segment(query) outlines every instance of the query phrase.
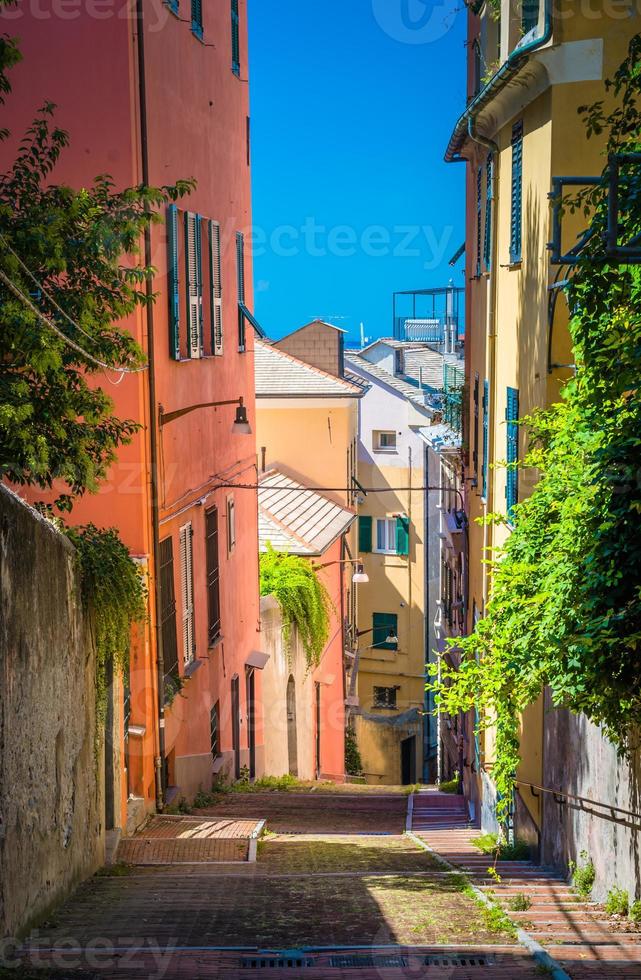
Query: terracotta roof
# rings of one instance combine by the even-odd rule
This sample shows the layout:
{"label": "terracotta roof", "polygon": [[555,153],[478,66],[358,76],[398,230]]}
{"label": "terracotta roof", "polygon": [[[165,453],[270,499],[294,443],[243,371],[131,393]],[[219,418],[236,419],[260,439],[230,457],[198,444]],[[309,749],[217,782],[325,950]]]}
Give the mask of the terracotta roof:
{"label": "terracotta roof", "polygon": [[271,469],[260,478],[258,491],[259,537],[260,551],[266,551],[268,542],[274,549],[304,556],[319,556],[357,519],[353,513],[331,501],[321,493],[307,489],[278,469]]}
{"label": "terracotta roof", "polygon": [[257,398],[282,397],[357,397],[362,395],[362,389],[346,380],[337,377],[312,366],[297,358],[269,344],[255,341],[255,381]]}

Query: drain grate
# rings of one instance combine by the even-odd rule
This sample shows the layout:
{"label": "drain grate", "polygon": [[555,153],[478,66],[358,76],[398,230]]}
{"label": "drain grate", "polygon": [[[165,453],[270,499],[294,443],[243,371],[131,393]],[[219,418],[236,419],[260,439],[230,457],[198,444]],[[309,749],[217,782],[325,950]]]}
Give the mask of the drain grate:
{"label": "drain grate", "polygon": [[315,965],[314,959],[309,957],[249,957],[241,959],[240,965],[242,969],[285,969],[290,968],[295,969],[308,968]]}
{"label": "drain grate", "polygon": [[443,955],[427,955],[424,960],[424,965],[435,967],[485,967],[494,965],[494,958],[491,956],[476,954],[447,954]]}
{"label": "drain grate", "polygon": [[329,963],[331,967],[340,968],[364,968],[368,967],[395,968],[405,967],[409,964],[407,958],[401,955],[335,955],[330,957]]}

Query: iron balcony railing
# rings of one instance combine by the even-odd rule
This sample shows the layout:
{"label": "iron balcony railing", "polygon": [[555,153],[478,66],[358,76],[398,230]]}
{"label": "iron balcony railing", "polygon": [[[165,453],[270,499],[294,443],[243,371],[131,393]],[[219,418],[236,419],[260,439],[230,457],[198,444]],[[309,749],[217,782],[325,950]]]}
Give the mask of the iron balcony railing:
{"label": "iron balcony railing", "polygon": [[393,295],[393,335],[395,339],[407,342],[423,342],[442,347],[444,351],[454,352],[463,341],[465,333],[464,310],[464,289],[450,285],[445,287],[398,292]]}
{"label": "iron balcony railing", "polygon": [[465,379],[464,371],[455,365],[444,363],[443,421],[448,425],[450,429],[462,437],[463,421],[463,410]]}

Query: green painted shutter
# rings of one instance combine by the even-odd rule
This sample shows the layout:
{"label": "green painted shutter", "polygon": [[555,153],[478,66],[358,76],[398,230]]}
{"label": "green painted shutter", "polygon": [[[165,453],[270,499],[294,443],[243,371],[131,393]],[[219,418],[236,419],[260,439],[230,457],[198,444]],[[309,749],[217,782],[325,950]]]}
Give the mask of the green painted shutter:
{"label": "green painted shutter", "polygon": [[188,350],[190,358],[200,358],[203,353],[202,290],[202,258],[201,225],[200,215],[189,212],[185,212],[185,247],[187,288],[186,289],[186,302],[188,341]]}
{"label": "green painted shutter", "polygon": [[482,417],[483,438],[482,457],[482,497],[487,499],[488,483],[489,445],[489,383],[486,379],[483,384]]}
{"label": "green painted shutter", "polygon": [[238,76],[240,76],[240,36],[239,13],[239,4],[238,0],[231,0],[231,30],[232,52],[232,71]]}
{"label": "green painted shutter", "polygon": [[523,35],[525,35],[538,26],[539,20],[540,0],[522,0],[522,27]]}
{"label": "green painted shutter", "polygon": [[491,268],[492,230],[492,204],[493,182],[493,158],[491,154],[487,157],[486,170],[486,193],[485,216],[484,245],[484,260],[485,270],[489,272]]}
{"label": "green painted shutter", "polygon": [[512,167],[511,200],[510,251],[510,263],[520,262],[522,257],[522,192],[523,174],[522,170],[523,164],[523,124],[522,120],[514,125],[512,132]]}
{"label": "green painted shutter", "polygon": [[209,275],[211,293],[210,297],[211,321],[211,347],[213,354],[220,356],[223,352],[222,266],[221,259],[221,239],[220,226],[218,222],[210,220],[208,226],[210,277]]}
{"label": "green painted shutter", "polygon": [[[517,389],[507,387],[507,396],[506,418],[507,424],[507,453],[506,458],[508,464],[518,464],[518,438],[519,428],[518,424],[519,412],[519,393]],[[506,476],[506,500],[508,517],[512,516],[513,509],[518,501],[518,470],[516,465],[509,465]]]}
{"label": "green painted shutter", "polygon": [[389,642],[387,638],[392,630],[397,637],[397,624],[398,618],[396,614],[382,613],[375,612],[373,615],[373,629],[372,646],[381,649],[387,649],[394,650],[398,649],[398,644]]}
{"label": "green painted shutter", "polygon": [[482,168],[479,167],[477,171],[477,231],[476,254],[476,275],[478,278],[481,274],[481,252],[482,230]]}
{"label": "green painted shutter", "polygon": [[202,0],[191,0],[191,28],[194,34],[202,40],[203,35],[202,3]]}
{"label": "green painted shutter", "polygon": [[409,554],[409,531],[410,525],[409,518],[404,516],[396,517],[396,554],[405,556]]}
{"label": "green painted shutter", "polygon": [[170,357],[176,360],[180,359],[180,352],[179,277],[178,244],[178,231],[177,208],[173,204],[168,206],[166,223],[167,227],[168,249],[168,281],[169,303],[169,345]]}
{"label": "green painted shutter", "polygon": [[359,551],[362,553],[370,553],[372,550],[372,517],[364,515],[358,517],[359,539]]}
{"label": "green painted shutter", "polygon": [[238,310],[238,351],[244,351],[246,339],[245,334],[245,315],[242,308],[245,304],[245,254],[244,235],[240,232],[236,232],[237,284]]}

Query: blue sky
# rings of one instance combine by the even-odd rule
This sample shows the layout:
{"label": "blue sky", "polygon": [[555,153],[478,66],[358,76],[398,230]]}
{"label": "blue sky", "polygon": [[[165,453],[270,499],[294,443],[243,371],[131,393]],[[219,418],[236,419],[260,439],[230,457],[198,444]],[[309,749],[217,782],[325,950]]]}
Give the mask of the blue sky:
{"label": "blue sky", "polygon": [[464,107],[465,7],[459,0],[249,0],[253,192],[255,308],[259,319],[269,335],[277,338],[319,315],[344,328],[356,339],[363,320],[367,337],[387,335],[391,332],[392,291],[445,285],[452,276],[456,285],[463,285],[462,262],[453,271],[446,263],[464,239],[464,167],[443,163],[443,154],[454,123]]}

